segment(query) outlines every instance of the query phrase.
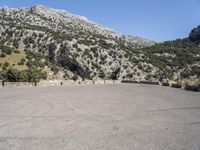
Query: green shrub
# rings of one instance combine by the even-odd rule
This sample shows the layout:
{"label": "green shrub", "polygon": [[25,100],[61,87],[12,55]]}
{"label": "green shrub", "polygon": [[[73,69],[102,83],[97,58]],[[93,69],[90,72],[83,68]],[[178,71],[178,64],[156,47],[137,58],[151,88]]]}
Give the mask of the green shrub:
{"label": "green shrub", "polygon": [[141,75],[141,73],[139,72],[137,72],[137,76],[140,77]]}
{"label": "green shrub", "polygon": [[0,48],[2,53],[6,53],[7,55],[11,55],[13,50],[13,49],[7,46],[1,45],[0,44]]}
{"label": "green shrub", "polygon": [[24,63],[23,62],[19,62],[16,64],[20,65],[24,65]]}
{"label": "green shrub", "polygon": [[90,53],[89,49],[85,49],[83,53],[83,56],[88,56]]}
{"label": "green shrub", "polygon": [[14,53],[19,54],[20,53],[19,50],[14,50]]}
{"label": "green shrub", "polygon": [[75,81],[79,80],[78,79],[78,76],[76,75],[75,75],[71,78]]}
{"label": "green shrub", "polygon": [[198,66],[193,66],[191,67],[192,71],[191,69],[191,75],[194,75],[192,76],[197,75],[195,76],[200,77],[200,67]]}
{"label": "green shrub", "polygon": [[100,58],[103,62],[104,61],[106,60],[108,56],[106,55],[101,55]]}
{"label": "green shrub", "polygon": [[59,72],[59,68],[57,66],[53,65],[52,64],[51,71],[55,73],[53,74],[57,74]]}
{"label": "green shrub", "polygon": [[48,52],[49,52],[48,56],[51,62],[52,61],[54,60],[55,52],[56,48],[57,50],[57,45],[54,43],[52,43],[48,45]]}
{"label": "green shrub", "polygon": [[100,70],[98,74],[98,77],[103,79],[107,76],[106,75],[103,70]]}
{"label": "green shrub", "polygon": [[73,44],[73,48],[79,49],[78,48],[78,44]]}
{"label": "green shrub", "polygon": [[34,37],[29,37],[25,38],[23,42],[25,45],[34,44],[35,42],[33,38]]}
{"label": "green shrub", "polygon": [[13,42],[13,46],[17,49],[19,48],[19,42],[15,39]]}
{"label": "green shrub", "polygon": [[119,68],[115,69],[112,73],[110,78],[113,80],[117,80],[118,78],[118,76],[121,70],[122,69]]}
{"label": "green shrub", "polygon": [[9,67],[9,63],[7,62],[6,61],[3,65],[3,70],[5,70]]}
{"label": "green shrub", "polygon": [[0,73],[0,79],[8,82],[33,82],[38,81],[42,79],[46,79],[47,78],[47,74],[46,72],[42,72],[41,70],[34,69],[34,68],[22,71],[17,70],[17,69],[10,68],[1,72]]}
{"label": "green shrub", "polygon": [[64,79],[69,78],[69,76],[67,72],[65,72],[65,75],[64,73],[63,78],[66,78]]}
{"label": "green shrub", "polygon": [[126,77],[130,79],[134,78],[133,77],[133,74],[127,74],[127,76]]}
{"label": "green shrub", "polygon": [[2,53],[0,56],[1,57],[3,58],[6,57],[6,54]]}
{"label": "green shrub", "polygon": [[23,58],[22,58],[20,62],[16,63],[19,65],[25,65],[26,60]]}

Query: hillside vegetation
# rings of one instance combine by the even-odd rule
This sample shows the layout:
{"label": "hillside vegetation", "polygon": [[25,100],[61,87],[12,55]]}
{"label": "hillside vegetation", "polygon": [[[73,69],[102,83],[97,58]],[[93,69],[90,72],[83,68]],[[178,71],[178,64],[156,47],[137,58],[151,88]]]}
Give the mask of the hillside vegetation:
{"label": "hillside vegetation", "polygon": [[115,80],[119,79],[136,80],[157,80],[161,75],[165,75],[168,79],[191,78],[199,78],[199,61],[200,57],[199,34],[199,28],[192,30],[189,38],[170,41],[162,43],[157,43],[153,41],[131,36],[127,36],[93,22],[84,17],[71,14],[62,10],[53,9],[43,6],[35,6],[30,8],[1,8],[0,11],[0,69],[0,79],[8,81],[21,81],[48,80],[59,79],[63,80],[74,79],[111,79]]}
{"label": "hillside vegetation", "polygon": [[146,56],[149,60],[145,60],[157,67],[162,71],[164,75],[170,79],[175,79],[179,78],[183,79],[187,78],[199,78],[200,76],[200,51],[199,42],[195,41],[192,41],[188,39],[179,39],[172,41],[168,41],[160,44],[156,44],[153,46],[147,48],[143,48],[142,51],[144,51]]}

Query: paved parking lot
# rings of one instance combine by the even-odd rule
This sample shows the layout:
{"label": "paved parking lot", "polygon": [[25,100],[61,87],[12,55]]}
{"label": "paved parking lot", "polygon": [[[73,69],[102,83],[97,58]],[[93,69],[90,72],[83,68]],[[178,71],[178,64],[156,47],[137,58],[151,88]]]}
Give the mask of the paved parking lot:
{"label": "paved parking lot", "polygon": [[125,84],[118,84],[114,85],[90,85],[54,87],[20,88],[0,88],[0,150],[200,150],[200,93],[190,92],[182,90],[165,87],[145,85]]}

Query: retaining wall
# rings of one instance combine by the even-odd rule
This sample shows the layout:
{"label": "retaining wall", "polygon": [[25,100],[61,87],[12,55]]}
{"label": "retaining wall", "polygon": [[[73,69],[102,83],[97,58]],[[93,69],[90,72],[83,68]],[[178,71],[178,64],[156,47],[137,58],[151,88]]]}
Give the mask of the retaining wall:
{"label": "retaining wall", "polygon": [[64,80],[43,80],[45,81],[36,82],[38,83],[34,82],[1,82],[1,83],[0,87],[34,87],[38,86],[42,87],[49,86],[56,86],[73,85],[82,85],[89,84],[87,85],[98,84],[116,84],[121,83],[120,79],[119,81],[107,80],[90,80],[80,81],[66,80],[62,81]]}

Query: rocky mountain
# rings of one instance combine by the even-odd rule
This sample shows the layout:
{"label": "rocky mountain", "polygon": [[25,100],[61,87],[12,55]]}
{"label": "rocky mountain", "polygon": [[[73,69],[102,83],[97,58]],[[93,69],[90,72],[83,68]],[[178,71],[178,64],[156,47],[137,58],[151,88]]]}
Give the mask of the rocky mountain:
{"label": "rocky mountain", "polygon": [[[15,50],[19,50],[24,54],[23,49],[26,49],[26,53],[40,55],[40,59],[35,62],[36,58],[30,60],[30,56],[23,58],[26,61],[24,69],[29,64],[28,68],[35,68],[34,71],[45,70],[47,74],[47,78],[71,78],[76,75],[83,78],[93,79],[100,78],[113,78],[117,79],[124,78],[133,78],[132,73],[138,74],[137,78],[143,77],[143,73],[133,61],[139,60],[142,56],[138,53],[133,52],[133,48],[140,48],[153,45],[156,42],[136,37],[126,36],[119,33],[113,30],[93,22],[84,17],[71,14],[62,10],[53,9],[43,6],[36,6],[29,8],[0,8],[0,26],[1,44],[3,48],[1,54],[4,56],[5,47]],[[14,64],[7,65],[1,64],[1,66],[8,66],[19,69],[18,64]],[[156,67],[152,66],[151,64],[147,64],[155,71],[156,71]],[[40,65],[42,64],[49,64],[49,66],[45,65]]]}
{"label": "rocky mountain", "polygon": [[[164,74],[169,78],[175,79],[181,77],[182,73],[187,66],[190,72],[192,66],[199,63],[199,55],[199,48],[192,41],[186,40],[182,40],[174,45],[174,41],[160,44],[153,41],[131,36],[127,36],[108,28],[93,22],[84,17],[71,14],[68,12],[43,6],[34,6],[30,8],[0,8],[0,78],[4,80],[13,81],[32,81],[44,79],[71,79],[75,80],[80,79],[122,79],[145,80],[157,80],[160,75]],[[184,57],[194,59],[192,62],[188,62],[180,67],[179,60],[174,67],[173,62],[178,59],[184,61]],[[191,46],[196,50],[190,50]],[[167,63],[170,62],[171,66]]]}
{"label": "rocky mountain", "polygon": [[188,38],[192,41],[200,41],[200,26],[198,26],[198,27],[193,29],[190,34]]}

